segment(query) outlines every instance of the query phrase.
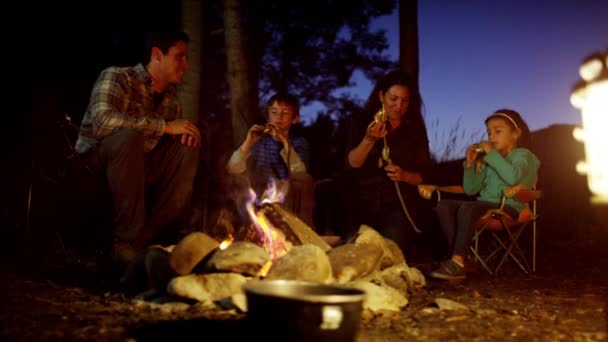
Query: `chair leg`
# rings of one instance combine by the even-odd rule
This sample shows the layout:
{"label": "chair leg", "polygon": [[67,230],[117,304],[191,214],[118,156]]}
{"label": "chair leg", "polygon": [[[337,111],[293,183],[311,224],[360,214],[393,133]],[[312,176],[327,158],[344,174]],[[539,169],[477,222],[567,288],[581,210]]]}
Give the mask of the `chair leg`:
{"label": "chair leg", "polygon": [[33,180],[34,179],[30,180],[30,184],[28,194],[26,221],[25,227],[25,231],[26,237],[29,233],[30,226],[31,208],[32,197],[33,187]]}
{"label": "chair leg", "polygon": [[521,225],[514,235],[514,247],[516,247],[515,251],[521,255],[521,259],[524,265],[527,272],[526,273],[532,272],[532,268],[528,262],[524,249],[520,246],[518,242],[521,235],[527,227],[527,223],[523,223],[525,224]]}
{"label": "chair leg", "polygon": [[532,272],[536,272],[536,233],[537,235],[536,226],[536,221],[535,219],[532,223]]}
{"label": "chair leg", "polygon": [[[529,273],[530,267],[526,259],[523,251],[517,242],[517,240],[523,231],[526,225],[520,227],[516,234],[513,234],[510,228],[506,228],[507,233],[510,240],[509,246],[503,245],[501,239],[501,243],[505,248],[505,252],[500,262],[494,271],[497,272],[500,267],[501,267],[508,257],[511,257],[526,274]],[[522,260],[521,262],[514,254],[515,251],[522,254]],[[500,239],[495,235],[496,240]],[[525,266],[521,263],[524,262]]]}
{"label": "chair leg", "polygon": [[[521,222],[511,227],[503,217],[495,217],[503,227],[497,231],[487,229],[488,225],[483,225],[475,231],[470,248],[475,257],[476,261],[479,261],[489,274],[496,274],[505,262],[510,258],[515,262],[524,273],[528,274],[536,271],[536,220]],[[531,248],[532,256],[532,265],[530,265],[527,252],[521,246],[519,240],[523,233],[530,223],[532,224],[532,244]],[[487,254],[482,252],[479,247],[482,234],[486,229],[490,231],[497,245],[492,246]],[[504,234],[499,231],[506,231]],[[492,258],[499,257],[495,260]]]}
{"label": "chair leg", "polygon": [[490,257],[488,257],[484,259],[479,253],[479,238],[485,229],[477,229],[473,237],[474,245],[475,247],[470,246],[470,249],[474,255],[476,260],[479,261],[484,268],[490,275],[494,274],[490,267],[487,265],[486,260]]}

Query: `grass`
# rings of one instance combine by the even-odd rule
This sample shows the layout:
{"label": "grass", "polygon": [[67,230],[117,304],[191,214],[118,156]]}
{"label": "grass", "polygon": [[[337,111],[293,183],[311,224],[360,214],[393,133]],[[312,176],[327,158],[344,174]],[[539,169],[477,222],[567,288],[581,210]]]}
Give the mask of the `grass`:
{"label": "grass", "polygon": [[430,146],[431,152],[431,156],[434,162],[439,163],[464,158],[466,149],[470,144],[480,142],[485,136],[485,132],[478,130],[471,131],[461,127],[461,123],[462,117],[459,116],[451,127],[447,129],[440,127],[440,123],[438,119],[434,119],[429,126],[429,136],[432,136]]}

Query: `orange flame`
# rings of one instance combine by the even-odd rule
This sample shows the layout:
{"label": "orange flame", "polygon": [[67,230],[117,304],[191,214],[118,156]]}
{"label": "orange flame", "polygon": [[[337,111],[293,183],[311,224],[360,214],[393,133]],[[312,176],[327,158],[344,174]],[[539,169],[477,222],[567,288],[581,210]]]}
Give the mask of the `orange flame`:
{"label": "orange flame", "polygon": [[226,249],[227,247],[231,245],[234,239],[235,238],[231,235],[229,235],[226,239],[221,242],[219,246],[219,249],[222,250]]}
{"label": "orange flame", "polygon": [[271,180],[264,192],[262,199],[262,203],[274,203],[276,202],[283,203],[286,195],[288,191],[288,187],[289,183],[285,181],[277,181]]}
{"label": "orange flame", "polygon": [[265,277],[269,272],[273,264],[273,261],[267,261],[263,266],[258,272],[256,276],[259,277]]}
{"label": "orange flame", "polygon": [[[266,217],[263,212],[256,212],[253,205],[256,197],[255,192],[251,189],[249,189],[249,194],[250,196],[246,206],[247,211],[261,239],[262,244],[265,250],[271,255],[272,261],[274,261],[286,254],[289,249],[290,249],[291,245],[286,239],[283,233],[272,225]],[[284,197],[284,195],[277,195],[281,191],[272,191],[273,196]],[[263,204],[269,201],[265,198]],[[271,186],[269,189],[274,187],[275,190],[277,186]]]}

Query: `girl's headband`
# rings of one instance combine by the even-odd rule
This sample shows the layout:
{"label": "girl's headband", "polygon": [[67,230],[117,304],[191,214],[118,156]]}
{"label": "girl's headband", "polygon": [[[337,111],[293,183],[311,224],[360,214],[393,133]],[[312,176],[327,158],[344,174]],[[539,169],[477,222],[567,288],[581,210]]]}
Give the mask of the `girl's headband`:
{"label": "girl's headband", "polygon": [[493,116],[499,116],[507,118],[514,126],[517,129],[519,129],[518,125],[516,123],[510,116],[504,113],[498,112],[497,112],[492,115]]}

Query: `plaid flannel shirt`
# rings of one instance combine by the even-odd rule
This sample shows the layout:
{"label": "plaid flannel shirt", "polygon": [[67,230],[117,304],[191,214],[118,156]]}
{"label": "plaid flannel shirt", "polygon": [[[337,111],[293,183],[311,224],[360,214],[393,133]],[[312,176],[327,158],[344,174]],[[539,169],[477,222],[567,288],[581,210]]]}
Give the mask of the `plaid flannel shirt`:
{"label": "plaid flannel shirt", "polygon": [[101,72],[93,87],[89,104],[82,120],[81,129],[86,132],[90,132],[95,138],[80,134],[75,147],[79,153],[84,153],[92,148],[103,138],[123,128],[134,128],[141,131],[145,137],[144,146],[144,151],[149,152],[155,147],[163,134],[166,121],[174,120],[182,116],[181,107],[178,100],[175,87],[171,87],[164,92],[161,99],[155,104],[151,79],[149,74],[142,64],[131,67],[109,67]]}

